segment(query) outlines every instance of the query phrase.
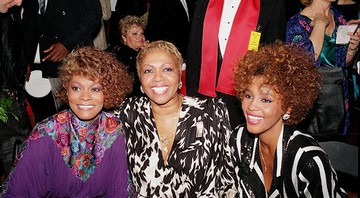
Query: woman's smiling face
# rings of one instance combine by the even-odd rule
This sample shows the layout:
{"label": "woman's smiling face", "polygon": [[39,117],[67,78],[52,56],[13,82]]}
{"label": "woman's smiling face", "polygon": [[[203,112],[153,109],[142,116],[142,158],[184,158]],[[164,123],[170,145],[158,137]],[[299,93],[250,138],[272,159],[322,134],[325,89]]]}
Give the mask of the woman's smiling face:
{"label": "woman's smiling face", "polygon": [[72,76],[67,86],[67,94],[70,108],[76,115],[79,119],[90,122],[96,118],[101,111],[103,107],[104,101],[104,94],[102,90],[102,86],[98,83],[98,79],[94,81],[82,76]]}
{"label": "woman's smiling face", "polygon": [[281,95],[275,91],[273,86],[266,85],[261,77],[255,77],[250,85],[246,90],[242,99],[242,109],[246,118],[246,122],[248,131],[254,134],[260,134],[275,130],[276,131],[281,131],[283,122],[282,117],[283,113],[282,106]]}
{"label": "woman's smiling face", "polygon": [[149,98],[152,102],[158,105],[163,105],[168,103],[178,96],[179,96],[178,92],[180,79],[180,73],[179,68],[176,64],[174,58],[169,54],[162,50],[155,50],[155,51],[148,53],[143,59],[140,69],[139,77],[144,91]]}

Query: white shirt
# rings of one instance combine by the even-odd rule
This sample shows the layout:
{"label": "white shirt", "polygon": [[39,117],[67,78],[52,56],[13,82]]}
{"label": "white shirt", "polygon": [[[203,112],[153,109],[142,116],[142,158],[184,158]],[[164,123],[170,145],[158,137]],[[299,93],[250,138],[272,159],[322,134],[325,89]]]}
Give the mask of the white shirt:
{"label": "white shirt", "polygon": [[187,5],[186,0],[180,0],[184,8],[187,15],[188,21],[190,21],[189,16],[188,9]]}
{"label": "white shirt", "polygon": [[240,4],[241,0],[224,0],[224,2],[222,14],[220,23],[219,32],[218,36],[221,54],[223,57],[225,52],[225,51],[233,22],[236,13]]}
{"label": "white shirt", "polygon": [[[40,50],[39,43],[38,43],[36,52],[34,60],[34,63],[40,64],[41,63],[40,56]],[[48,2],[48,0],[45,0],[45,7],[44,9],[46,10]],[[38,14],[41,14],[40,9],[40,5],[39,7]],[[38,0],[39,6],[40,4],[39,0]]]}
{"label": "white shirt", "polygon": [[115,6],[116,8],[117,0],[110,0],[111,11],[114,12],[116,11]]}

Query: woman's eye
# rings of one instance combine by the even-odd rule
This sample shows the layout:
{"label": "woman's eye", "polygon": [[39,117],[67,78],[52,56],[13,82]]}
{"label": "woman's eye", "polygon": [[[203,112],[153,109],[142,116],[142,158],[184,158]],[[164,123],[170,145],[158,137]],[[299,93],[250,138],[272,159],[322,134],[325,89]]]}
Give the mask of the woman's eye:
{"label": "woman's eye", "polygon": [[95,92],[100,92],[102,90],[99,88],[92,88],[92,91]]}
{"label": "woman's eye", "polygon": [[268,99],[262,99],[263,102],[267,103],[271,103],[272,101]]}
{"label": "woman's eye", "polygon": [[148,69],[144,70],[144,73],[147,74],[148,73],[152,73],[152,70]]}
{"label": "woman's eye", "polygon": [[71,89],[74,91],[79,91],[81,89],[78,87],[72,87]]}
{"label": "woman's eye", "polygon": [[253,97],[252,96],[248,94],[245,94],[244,97],[245,98],[249,99]]}
{"label": "woman's eye", "polygon": [[164,71],[169,72],[173,71],[173,69],[171,68],[165,68]]}

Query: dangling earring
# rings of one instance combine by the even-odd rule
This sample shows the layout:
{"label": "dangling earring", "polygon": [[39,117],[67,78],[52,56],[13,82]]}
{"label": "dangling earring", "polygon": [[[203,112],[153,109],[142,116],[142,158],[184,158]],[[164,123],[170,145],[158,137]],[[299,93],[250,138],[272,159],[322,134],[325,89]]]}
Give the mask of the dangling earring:
{"label": "dangling earring", "polygon": [[142,86],[140,86],[140,91],[143,93],[145,93]]}
{"label": "dangling earring", "polygon": [[183,85],[181,80],[178,87],[180,89],[181,89]]}
{"label": "dangling earring", "polygon": [[282,117],[282,118],[284,121],[289,119],[290,118],[290,114],[289,113],[285,113]]}

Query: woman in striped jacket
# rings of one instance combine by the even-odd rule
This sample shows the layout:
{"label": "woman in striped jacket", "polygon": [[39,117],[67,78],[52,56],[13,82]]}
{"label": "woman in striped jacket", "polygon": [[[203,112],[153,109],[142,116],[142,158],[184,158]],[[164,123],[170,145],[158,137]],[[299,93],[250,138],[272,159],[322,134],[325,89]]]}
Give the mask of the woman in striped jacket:
{"label": "woman in striped jacket", "polygon": [[303,50],[294,46],[289,46],[278,43],[273,45],[261,46],[257,52],[253,51],[244,56],[236,65],[235,76],[235,87],[238,97],[241,101],[244,114],[246,118],[246,126],[239,126],[232,135],[232,148],[238,189],[242,197],[347,197],[345,191],[339,187],[335,170],[332,167],[328,157],[324,151],[311,136],[299,131],[293,126],[303,120],[317,97],[321,86],[321,78],[310,56]]}

